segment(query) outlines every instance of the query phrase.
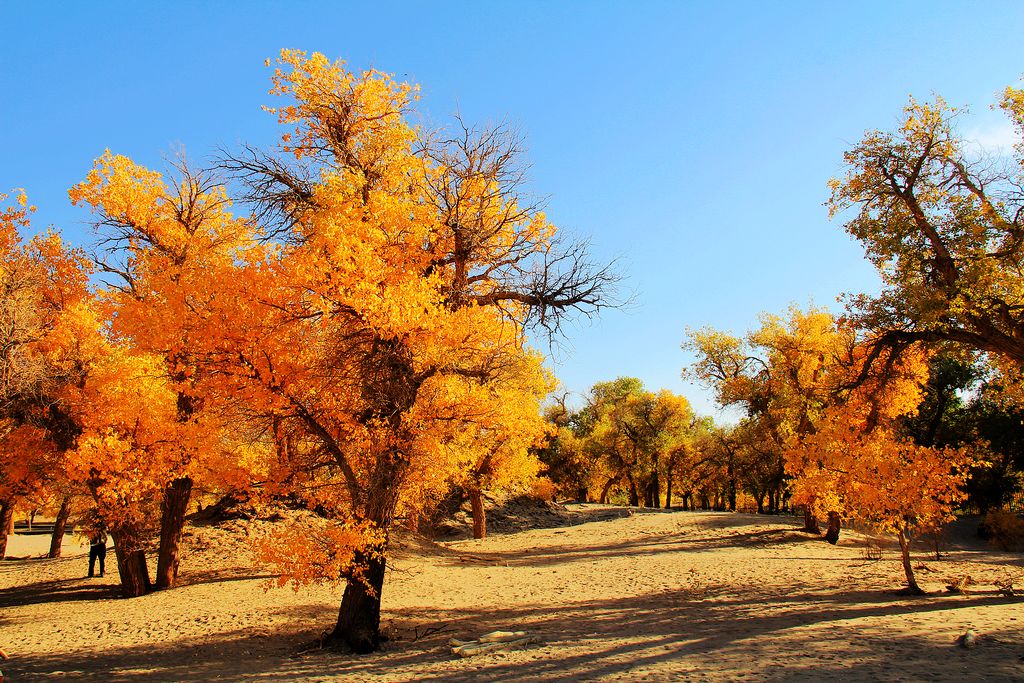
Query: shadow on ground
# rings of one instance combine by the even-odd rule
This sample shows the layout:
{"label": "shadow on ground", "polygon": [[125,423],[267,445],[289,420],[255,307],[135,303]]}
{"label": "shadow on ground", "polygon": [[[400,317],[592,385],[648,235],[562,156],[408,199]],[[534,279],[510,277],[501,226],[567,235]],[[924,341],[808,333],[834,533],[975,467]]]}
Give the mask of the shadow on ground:
{"label": "shadow on ground", "polygon": [[[360,657],[320,650],[301,651],[320,634],[311,631],[268,634],[241,630],[226,631],[200,641],[15,657],[3,666],[11,680],[68,679],[118,681],[298,680],[503,682],[629,680],[729,679],[755,670],[759,680],[823,680],[835,675],[858,680],[927,679],[1020,680],[1022,647],[1011,636],[988,632],[977,650],[958,649],[949,639],[925,638],[910,631],[864,637],[846,625],[850,620],[898,617],[902,625],[926,614],[943,613],[945,622],[956,623],[955,611],[965,607],[1016,603],[1015,599],[985,595],[908,598],[878,591],[820,590],[796,592],[784,587],[714,585],[658,592],[621,599],[503,607],[489,606],[459,610],[421,609],[385,614],[387,630],[397,636],[381,653]],[[554,563],[628,555],[641,562],[653,554],[711,549],[732,544],[784,544],[806,539],[787,527],[715,537],[700,530],[690,536],[648,536],[609,545],[549,547],[512,558],[509,566],[544,567]],[[520,652],[455,661],[447,646],[448,637],[473,638],[490,631],[511,628],[529,630],[543,642]],[[0,605],[20,604],[20,600],[81,601],[95,597],[78,583],[55,581],[3,592]],[[329,627],[331,616],[302,606],[278,612],[293,618],[317,616]],[[225,572],[192,578],[192,582],[232,581],[253,576]],[[491,553],[492,559],[511,559],[505,554]],[[782,660],[772,659],[779,651],[788,653]]]}

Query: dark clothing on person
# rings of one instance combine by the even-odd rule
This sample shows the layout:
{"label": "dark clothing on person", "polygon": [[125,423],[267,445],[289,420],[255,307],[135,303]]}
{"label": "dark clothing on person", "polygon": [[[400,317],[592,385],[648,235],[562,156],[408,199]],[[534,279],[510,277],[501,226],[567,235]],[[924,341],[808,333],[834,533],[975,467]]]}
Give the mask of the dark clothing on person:
{"label": "dark clothing on person", "polygon": [[88,576],[93,578],[97,558],[99,562],[99,575],[104,577],[105,569],[106,541],[106,533],[101,530],[94,533],[90,540],[89,569]]}

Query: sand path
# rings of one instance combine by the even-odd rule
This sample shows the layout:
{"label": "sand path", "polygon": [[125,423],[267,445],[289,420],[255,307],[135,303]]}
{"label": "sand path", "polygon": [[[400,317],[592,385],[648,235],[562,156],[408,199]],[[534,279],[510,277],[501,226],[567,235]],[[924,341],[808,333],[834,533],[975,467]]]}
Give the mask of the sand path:
{"label": "sand path", "polygon": [[[895,551],[888,550],[881,561],[865,560],[860,535],[847,533],[838,548],[798,532],[796,520],[739,514],[651,512],[564,528],[543,529],[399,551],[385,587],[384,622],[395,639],[379,654],[358,658],[317,650],[296,654],[330,624],[340,593],[337,589],[263,590],[267,575],[238,552],[238,538],[254,530],[239,521],[233,527],[195,530],[181,588],[132,600],[116,599],[113,578],[84,580],[86,561],[81,554],[58,560],[17,560],[0,563],[0,644],[13,658],[1,664],[12,680],[89,679],[116,681],[156,680],[529,681],[820,680],[838,675],[847,680],[1024,680],[1024,602],[996,594],[994,581],[1024,575],[1024,558],[978,549],[953,549],[941,562],[915,557],[923,587],[938,592],[947,580],[969,573],[978,586],[968,596],[939,594],[916,599],[894,595],[903,577]],[[450,636],[468,639],[498,629],[526,629],[544,641],[527,649],[455,659],[445,645]],[[967,651],[953,643],[969,627],[982,635],[978,646]]]}

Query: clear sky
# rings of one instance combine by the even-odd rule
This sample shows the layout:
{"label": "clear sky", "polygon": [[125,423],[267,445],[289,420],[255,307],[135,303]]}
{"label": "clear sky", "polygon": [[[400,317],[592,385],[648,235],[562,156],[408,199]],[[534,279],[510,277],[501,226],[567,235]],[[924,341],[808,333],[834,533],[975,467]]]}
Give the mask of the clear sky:
{"label": "clear sky", "polygon": [[911,92],[923,99],[940,92],[950,103],[973,106],[962,128],[978,140],[997,145],[1009,132],[1001,117],[988,108],[1002,88],[1021,78],[1024,2],[465,2],[110,2],[52,3],[0,0],[0,191],[24,187],[38,208],[37,226],[56,225],[76,244],[91,240],[86,214],[70,206],[66,193],[105,148],[157,167],[180,146],[200,162],[220,146],[273,143],[276,126],[259,105],[269,102],[267,59],[286,46],[343,58],[355,69],[374,67],[422,85],[422,112],[439,123],[458,110],[469,122],[510,121],[527,136],[535,192],[548,198],[548,215],[558,226],[590,238],[599,259],[619,258],[635,305],[577,326],[554,357],[554,369],[569,390],[583,392],[595,382],[632,374],[651,387],[685,393],[702,413],[715,412],[706,391],[683,383],[679,372],[691,359],[679,348],[687,327],[711,326],[741,332],[755,325],[760,311],[781,312],[791,303],[833,306],[840,292],[875,289],[877,280],[858,247],[826,216],[827,180],[841,171],[842,153],[869,128],[891,128]]}

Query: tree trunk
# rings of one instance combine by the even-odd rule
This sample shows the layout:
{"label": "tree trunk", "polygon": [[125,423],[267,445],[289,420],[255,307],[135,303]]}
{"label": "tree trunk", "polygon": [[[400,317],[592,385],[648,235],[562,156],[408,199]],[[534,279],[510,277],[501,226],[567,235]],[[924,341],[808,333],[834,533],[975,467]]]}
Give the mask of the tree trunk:
{"label": "tree trunk", "polygon": [[828,513],[828,527],[825,536],[826,541],[833,545],[837,544],[840,535],[841,521],[839,514],[833,510]]}
{"label": "tree trunk", "polygon": [[587,486],[579,486],[577,490],[577,500],[581,503],[589,503],[589,492]]}
{"label": "tree trunk", "polygon": [[484,507],[483,492],[479,486],[474,485],[469,490],[469,494],[472,512],[473,530],[473,537],[476,539],[483,539],[486,535],[486,512]]}
{"label": "tree trunk", "polygon": [[57,558],[61,557],[62,549],[62,544],[67,522],[70,514],[71,504],[71,496],[64,496],[63,498],[54,523],[48,557],[51,558]]}
{"label": "tree trunk", "polygon": [[639,507],[639,496],[637,488],[634,481],[631,476],[629,479],[629,505],[635,507]]}
{"label": "tree trunk", "polygon": [[362,518],[376,527],[384,536],[377,545],[356,552],[353,559],[353,566],[359,572],[357,576],[349,578],[340,604],[337,623],[327,638],[328,643],[343,646],[358,654],[364,654],[377,650],[381,642],[380,625],[381,599],[386,567],[386,556],[391,528],[398,503],[398,486],[404,474],[404,456],[398,453],[396,458],[378,462],[377,469],[370,477],[374,485],[367,492],[368,503]]}
{"label": "tree trunk", "polygon": [[812,510],[812,505],[809,503],[804,505],[804,526],[802,531],[809,533],[821,534],[820,527],[817,519]]}
{"label": "tree trunk", "polygon": [[600,504],[606,504],[607,502],[608,496],[611,488],[617,480],[616,476],[608,479],[608,480],[602,489],[599,501]]}
{"label": "tree trunk", "polygon": [[0,501],[0,559],[6,558],[6,551],[8,538],[13,526],[14,510],[14,498]]}
{"label": "tree trunk", "polygon": [[114,538],[114,546],[121,586],[122,596],[127,597],[137,597],[149,593],[152,588],[144,551],[140,549],[128,550],[121,549],[129,543],[120,535]]}
{"label": "tree trunk", "polygon": [[902,529],[898,531],[898,538],[900,546],[902,559],[902,563],[908,585],[905,591],[909,594],[920,595],[925,593],[919,586],[916,581],[911,562],[910,553],[910,545],[909,540]]}
{"label": "tree trunk", "polygon": [[768,513],[773,514],[777,512],[777,507],[775,494],[775,490],[770,488],[767,493],[768,503]]}
{"label": "tree trunk", "polygon": [[386,569],[385,546],[367,554],[356,552],[354,563],[364,567],[362,579],[349,580],[343,595],[336,626],[328,637],[328,641],[337,644],[342,644],[357,654],[365,654],[378,650],[381,640],[379,629],[380,620],[381,594]]}
{"label": "tree trunk", "polygon": [[664,509],[671,509],[672,490],[673,482],[673,478],[670,471],[666,476],[665,500]]}
{"label": "tree trunk", "polygon": [[764,514],[764,492],[758,492],[755,496],[757,514]]}
{"label": "tree trunk", "polygon": [[941,550],[942,552],[944,537],[943,528],[940,523],[932,532],[932,538],[934,550],[935,560],[938,561],[942,559]]}
{"label": "tree trunk", "polygon": [[655,480],[650,480],[644,488],[644,506],[650,508],[658,506],[658,499],[656,485],[657,487]]}
{"label": "tree trunk", "polygon": [[172,588],[176,583],[180,558],[180,544],[193,483],[190,477],[181,477],[173,481],[165,489],[161,507],[162,513],[160,542],[158,554],[158,562],[155,586],[157,590]]}

